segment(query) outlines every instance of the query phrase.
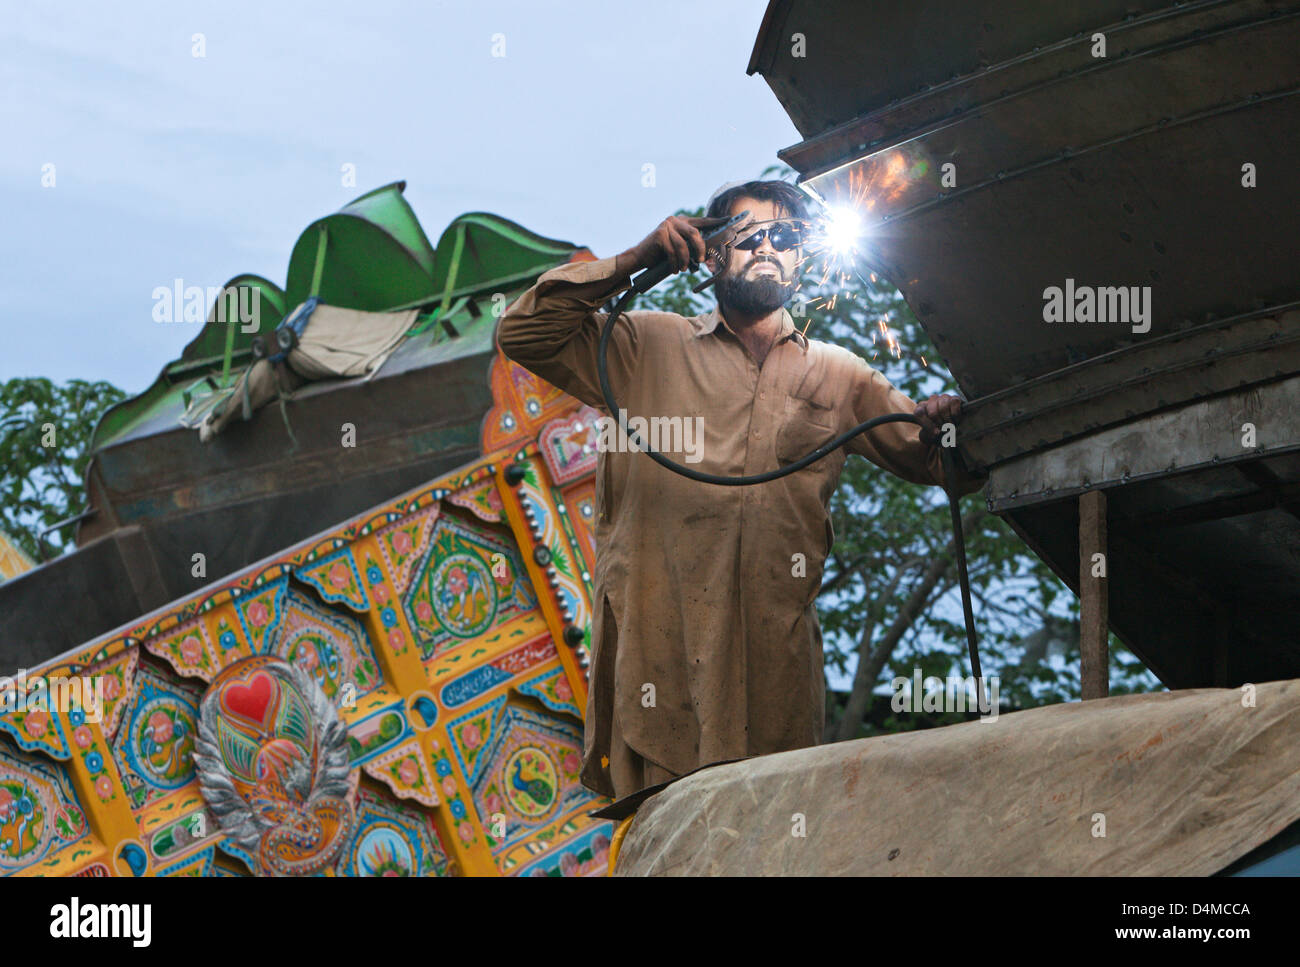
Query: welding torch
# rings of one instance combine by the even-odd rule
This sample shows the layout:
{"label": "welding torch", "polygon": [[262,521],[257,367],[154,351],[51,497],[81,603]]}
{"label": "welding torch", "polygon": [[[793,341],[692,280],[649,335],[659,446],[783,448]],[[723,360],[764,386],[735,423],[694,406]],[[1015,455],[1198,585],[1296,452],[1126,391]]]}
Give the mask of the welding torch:
{"label": "welding torch", "polygon": [[[734,229],[743,220],[749,216],[750,212],[745,210],[729,218],[722,224],[703,235],[703,239],[707,255],[712,255],[719,261],[719,273],[725,271],[724,260],[718,257],[727,246]],[[666,279],[674,270],[670,260],[666,258],[659,263],[644,270],[632,280],[630,295],[643,294]],[[701,292],[716,281],[716,274],[693,288],[693,292]]]}

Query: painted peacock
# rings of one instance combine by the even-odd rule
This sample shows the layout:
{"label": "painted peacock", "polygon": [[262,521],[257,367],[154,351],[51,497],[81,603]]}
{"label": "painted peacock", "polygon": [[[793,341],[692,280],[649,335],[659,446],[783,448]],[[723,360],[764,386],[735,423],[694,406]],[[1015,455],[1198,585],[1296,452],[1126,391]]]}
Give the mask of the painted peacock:
{"label": "painted peacock", "polygon": [[524,779],[522,771],[522,758],[515,760],[511,781],[513,787],[517,790],[526,794],[541,808],[549,805],[554,795],[554,791],[549,783],[540,778]]}

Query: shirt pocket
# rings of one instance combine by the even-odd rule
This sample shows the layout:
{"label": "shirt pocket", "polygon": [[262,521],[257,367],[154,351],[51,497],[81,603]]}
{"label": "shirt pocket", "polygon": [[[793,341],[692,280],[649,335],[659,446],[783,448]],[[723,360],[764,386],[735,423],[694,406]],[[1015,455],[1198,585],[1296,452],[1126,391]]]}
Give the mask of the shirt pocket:
{"label": "shirt pocket", "polygon": [[[784,418],[775,440],[777,458],[781,465],[792,463],[826,443],[836,435],[837,421],[834,407],[829,399],[814,391],[803,395],[803,390],[789,396],[786,400]],[[831,460],[827,458],[815,462],[809,469],[824,470],[830,466]]]}

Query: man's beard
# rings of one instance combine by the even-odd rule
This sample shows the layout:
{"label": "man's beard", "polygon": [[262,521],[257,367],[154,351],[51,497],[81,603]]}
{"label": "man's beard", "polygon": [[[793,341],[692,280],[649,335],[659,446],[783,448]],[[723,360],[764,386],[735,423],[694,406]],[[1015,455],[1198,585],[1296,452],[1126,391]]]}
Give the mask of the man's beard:
{"label": "man's beard", "polygon": [[765,315],[781,307],[788,301],[789,287],[781,277],[781,267],[774,262],[753,263],[744,270],[748,272],[757,264],[771,264],[776,270],[776,275],[760,275],[750,278],[727,275],[718,279],[716,283],[717,297],[720,303],[745,315],[754,316]]}

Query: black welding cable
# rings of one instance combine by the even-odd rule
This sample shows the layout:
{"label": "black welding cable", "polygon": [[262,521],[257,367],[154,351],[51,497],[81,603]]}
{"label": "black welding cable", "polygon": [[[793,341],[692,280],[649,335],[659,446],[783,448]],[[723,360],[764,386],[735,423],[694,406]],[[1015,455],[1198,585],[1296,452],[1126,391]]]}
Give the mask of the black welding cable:
{"label": "black welding cable", "polygon": [[[824,457],[856,436],[891,422],[922,424],[915,415],[904,413],[889,413],[870,419],[835,437],[796,461],[773,470],[751,475],[729,476],[706,473],[680,464],[648,446],[626,423],[626,416],[615,399],[608,375],[607,351],[614,325],[633,297],[644,289],[644,285],[626,291],[613,307],[603,327],[598,348],[597,366],[600,388],[607,408],[618,422],[621,431],[636,448],[670,471],[696,481],[723,486],[749,486],[769,482],[799,471]],[[956,492],[945,487],[949,503],[972,674],[976,683],[978,708],[986,708],[975,632],[962,525]],[[946,482],[952,482],[956,476],[956,461],[950,448],[943,447],[942,454]]]}

